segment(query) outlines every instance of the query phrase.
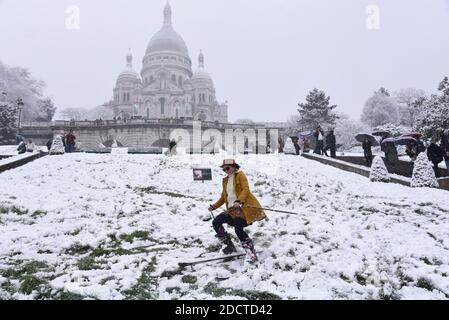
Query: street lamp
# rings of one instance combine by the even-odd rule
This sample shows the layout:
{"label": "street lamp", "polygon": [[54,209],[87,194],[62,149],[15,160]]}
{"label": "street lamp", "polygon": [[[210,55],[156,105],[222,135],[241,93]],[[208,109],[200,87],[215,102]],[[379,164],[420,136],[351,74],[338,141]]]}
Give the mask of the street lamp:
{"label": "street lamp", "polygon": [[20,133],[21,125],[21,113],[24,106],[24,103],[22,99],[20,98],[18,98],[17,101],[17,106],[19,110],[18,127]]}

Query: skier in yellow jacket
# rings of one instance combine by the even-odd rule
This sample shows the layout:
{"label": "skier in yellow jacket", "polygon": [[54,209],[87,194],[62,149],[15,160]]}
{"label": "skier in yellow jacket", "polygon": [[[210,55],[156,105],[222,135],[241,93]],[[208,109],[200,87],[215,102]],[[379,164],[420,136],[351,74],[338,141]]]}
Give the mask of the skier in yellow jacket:
{"label": "skier in yellow jacket", "polygon": [[266,215],[256,197],[250,192],[247,178],[245,174],[240,170],[240,166],[233,160],[224,160],[221,167],[227,175],[223,180],[223,190],[220,199],[214,204],[209,207],[209,211],[213,211],[225,204],[227,210],[216,217],[213,222],[213,226],[216,232],[218,237],[226,247],[222,250],[226,254],[237,252],[229,234],[224,230],[223,224],[227,224],[234,227],[237,235],[251,262],[254,263],[258,260],[253,242],[244,229],[255,222],[265,219]]}

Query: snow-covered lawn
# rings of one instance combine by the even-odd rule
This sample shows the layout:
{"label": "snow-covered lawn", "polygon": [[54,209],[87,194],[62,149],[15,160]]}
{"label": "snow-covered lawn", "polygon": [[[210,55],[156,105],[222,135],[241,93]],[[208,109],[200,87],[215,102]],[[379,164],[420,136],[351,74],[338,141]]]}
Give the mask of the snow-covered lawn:
{"label": "snow-covered lawn", "polygon": [[[183,270],[178,268],[178,262],[192,259],[201,255],[210,256],[217,242],[212,231],[208,205],[220,195],[221,187],[220,156],[168,157],[148,155],[121,155],[66,154],[62,156],[48,156],[17,169],[0,174],[0,298],[30,299],[85,298],[112,299],[235,299],[258,298],[307,299],[445,299],[449,297],[449,195],[447,191],[432,189],[415,189],[393,184],[372,183],[366,178],[295,156],[248,156],[239,159],[243,169],[248,175],[253,192],[265,206],[300,213],[296,215],[267,212],[271,220],[258,223],[248,228],[259,250],[263,251],[259,268],[245,271],[241,261],[201,265]],[[192,166],[213,168],[214,182],[193,183]]]}
{"label": "snow-covered lawn", "polygon": [[17,147],[17,146],[12,145],[9,145],[5,146],[0,146],[0,155],[5,155],[9,156],[16,155],[18,154]]}

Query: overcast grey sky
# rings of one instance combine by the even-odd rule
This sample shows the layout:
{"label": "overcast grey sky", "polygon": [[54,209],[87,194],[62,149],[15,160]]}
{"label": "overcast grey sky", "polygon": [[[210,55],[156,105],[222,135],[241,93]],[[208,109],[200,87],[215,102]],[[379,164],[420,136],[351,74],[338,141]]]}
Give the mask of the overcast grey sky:
{"label": "overcast grey sky", "polygon": [[[259,121],[283,121],[296,112],[297,103],[303,100],[308,92],[315,87],[325,90],[340,110],[358,119],[364,103],[373,92],[382,86],[394,91],[404,87],[418,87],[429,93],[434,91],[444,76],[449,75],[449,0],[444,0],[171,0],[174,27],[186,41],[195,70],[200,47],[204,51],[206,67],[213,77],[219,101],[229,100],[229,119],[250,118]],[[135,69],[140,73],[141,61],[150,38],[162,27],[162,13],[166,0],[0,0],[0,60],[11,66],[24,66],[30,68],[33,74],[47,83],[46,94],[52,97],[59,108],[72,107],[94,107],[110,99],[117,76],[125,66],[125,58],[128,48],[132,48]],[[66,27],[66,9],[71,4],[80,8],[80,30],[70,32]],[[376,5],[380,10],[380,30],[370,30],[366,27],[367,5]]]}

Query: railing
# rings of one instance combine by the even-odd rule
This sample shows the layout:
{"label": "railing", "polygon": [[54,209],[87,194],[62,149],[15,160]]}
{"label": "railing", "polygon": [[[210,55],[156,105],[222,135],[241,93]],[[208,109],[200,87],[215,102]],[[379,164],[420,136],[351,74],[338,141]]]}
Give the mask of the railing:
{"label": "railing", "polygon": [[21,128],[34,127],[51,127],[53,122],[23,122],[22,120],[21,127]]}
{"label": "railing", "polygon": [[69,127],[67,128],[76,127],[91,127],[114,126],[120,125],[120,126],[148,124],[165,125],[179,125],[192,127],[196,123],[201,123],[202,128],[231,129],[240,129],[244,130],[249,129],[269,128],[271,127],[264,124],[239,124],[225,123],[206,121],[200,122],[200,121],[180,119],[131,119],[127,120],[106,120],[84,121],[66,121],[60,120],[49,122],[28,122],[22,123],[22,129],[40,127]]}

